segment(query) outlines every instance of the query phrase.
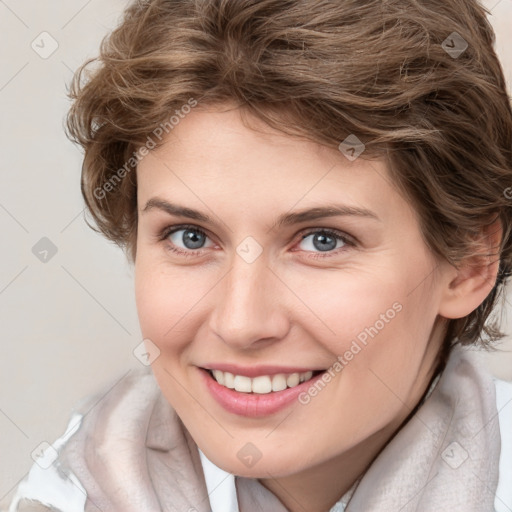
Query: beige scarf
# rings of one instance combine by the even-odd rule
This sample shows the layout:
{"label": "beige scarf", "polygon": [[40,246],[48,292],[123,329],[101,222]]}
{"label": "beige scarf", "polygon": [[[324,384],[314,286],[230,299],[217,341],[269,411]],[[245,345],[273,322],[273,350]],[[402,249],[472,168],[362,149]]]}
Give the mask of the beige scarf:
{"label": "beige scarf", "polygon": [[[493,378],[480,369],[473,353],[457,348],[451,354],[447,367],[428,397],[414,415],[378,456],[350,494],[346,512],[434,512],[446,511],[483,512],[492,511],[498,480],[500,437]],[[83,416],[80,426],[60,450],[55,466],[62,477],[75,476],[88,494],[84,512],[209,512],[210,508],[204,476],[197,446],[172,408],[163,396],[151,372],[146,370],[130,372],[108,392],[104,391],[82,401],[75,410]],[[280,501],[256,480],[236,477],[236,486],[240,512],[287,512]],[[19,506],[19,512],[52,510],[24,501]]]}

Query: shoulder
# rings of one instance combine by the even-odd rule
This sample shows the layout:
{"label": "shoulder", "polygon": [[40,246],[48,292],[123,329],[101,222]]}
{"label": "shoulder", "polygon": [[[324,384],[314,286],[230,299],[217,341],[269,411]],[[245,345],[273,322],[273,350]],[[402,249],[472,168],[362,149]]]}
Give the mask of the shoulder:
{"label": "shoulder", "polygon": [[510,484],[512,481],[512,382],[494,379],[496,390],[496,402],[499,420],[501,443],[501,447],[499,467],[499,480],[496,493],[495,508],[495,512],[510,512],[512,509],[512,488]]}
{"label": "shoulder", "polygon": [[[83,398],[74,406],[64,433],[51,444],[46,443],[28,473],[18,485],[10,502],[0,508],[4,512],[36,512],[50,511],[83,512],[88,494],[83,484],[94,477],[85,469],[90,465],[86,460],[89,454],[104,450],[113,432],[105,430],[105,425],[110,425],[115,430],[121,424],[132,428],[134,435],[130,442],[144,444],[145,436],[138,437],[132,425],[140,425],[141,419],[150,414],[155,401],[159,395],[159,388],[150,369],[130,369],[120,377],[114,379],[94,393]],[[117,422],[113,424],[112,417],[117,417]]]}

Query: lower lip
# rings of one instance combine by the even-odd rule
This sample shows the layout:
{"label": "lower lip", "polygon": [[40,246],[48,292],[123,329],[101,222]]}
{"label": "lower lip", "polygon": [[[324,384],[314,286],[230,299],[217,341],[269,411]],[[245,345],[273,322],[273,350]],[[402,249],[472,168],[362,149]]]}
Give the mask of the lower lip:
{"label": "lower lip", "polygon": [[318,380],[322,378],[322,373],[294,387],[280,391],[264,394],[239,392],[221,385],[204,369],[200,369],[205,383],[214,399],[229,412],[242,416],[253,418],[264,417],[275,413],[285,408],[293,403],[301,393],[305,391]]}

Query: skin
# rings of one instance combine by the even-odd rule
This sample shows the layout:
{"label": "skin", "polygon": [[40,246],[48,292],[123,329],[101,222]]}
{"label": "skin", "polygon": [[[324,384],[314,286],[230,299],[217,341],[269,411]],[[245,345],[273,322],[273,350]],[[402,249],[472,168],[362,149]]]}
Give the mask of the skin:
{"label": "skin", "polygon": [[[165,143],[142,160],[137,169],[139,219],[135,268],[136,301],[142,334],[161,350],[152,367],[160,388],[204,454],[219,467],[234,474],[258,479],[292,511],[324,512],[328,510],[358,478],[422,398],[431,379],[447,319],[465,316],[477,307],[493,288],[498,264],[482,258],[458,269],[436,259],[423,242],[414,208],[395,189],[384,161],[359,158],[352,163],[340,151],[275,131],[254,119],[261,133],[244,126],[238,108],[218,108],[195,107],[166,138]],[[306,406],[298,402],[268,417],[252,419],[226,412],[208,393],[197,367],[211,363],[227,362],[242,365],[267,364],[327,368],[349,349],[354,339],[397,302],[402,308]],[[327,217],[283,227],[275,226],[278,215],[327,204],[344,204],[371,210],[379,219],[353,216]],[[143,209],[155,197],[200,211],[213,218],[211,223],[172,215],[158,208]],[[191,224],[206,234],[202,249],[187,249],[180,231],[161,240],[159,234],[167,227]],[[355,239],[355,246],[339,240],[335,248],[324,252],[314,247],[313,238],[326,229],[337,230]],[[250,264],[236,253],[237,246],[251,235],[264,251]],[[262,453],[261,459],[249,469],[236,454],[249,441]],[[172,252],[171,246],[188,252],[189,256]],[[485,238],[490,244],[499,239],[499,234]]]}

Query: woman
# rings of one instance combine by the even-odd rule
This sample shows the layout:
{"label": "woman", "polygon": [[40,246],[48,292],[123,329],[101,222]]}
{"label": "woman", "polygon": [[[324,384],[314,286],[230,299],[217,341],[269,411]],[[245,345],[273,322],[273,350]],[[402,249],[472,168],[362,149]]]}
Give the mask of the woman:
{"label": "woman", "polygon": [[512,386],[492,379],[467,347],[494,343],[503,335],[489,318],[511,271],[512,254],[510,188],[512,178],[512,114],[503,73],[492,46],[494,35],[481,6],[472,0],[368,1],[278,0],[155,0],[132,3],[118,28],[103,42],[98,68],[83,82],[85,66],[75,77],[68,126],[70,136],[85,149],[81,191],[99,232],[126,249],[135,269],[137,309],[144,341],[134,352],[143,365],[77,406],[66,433],[41,458],[18,488],[9,510],[232,512],[510,510]]}

